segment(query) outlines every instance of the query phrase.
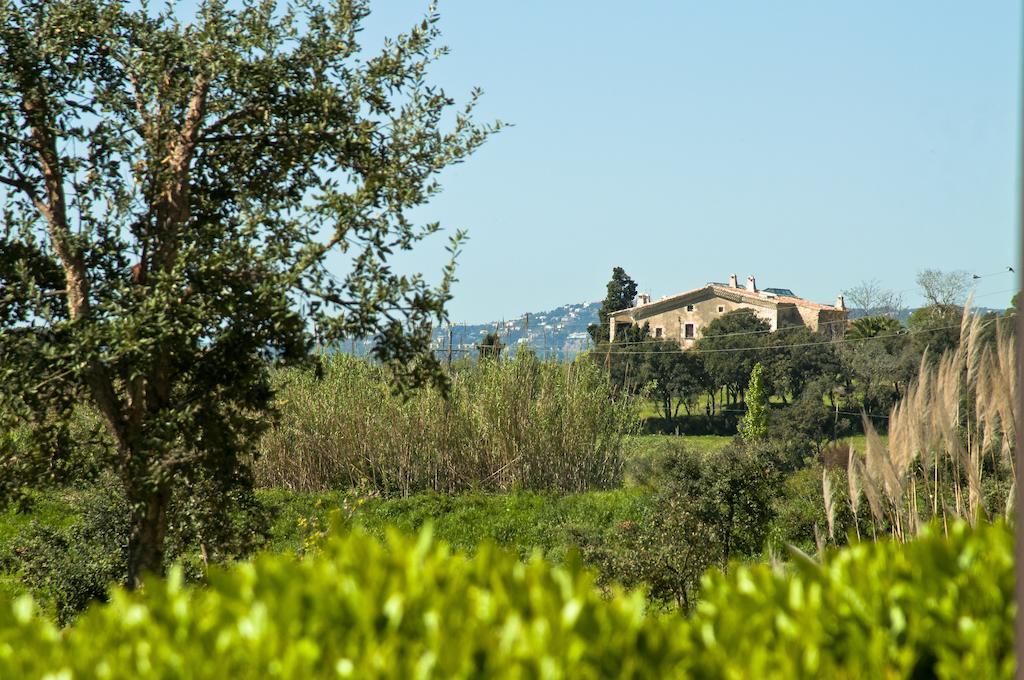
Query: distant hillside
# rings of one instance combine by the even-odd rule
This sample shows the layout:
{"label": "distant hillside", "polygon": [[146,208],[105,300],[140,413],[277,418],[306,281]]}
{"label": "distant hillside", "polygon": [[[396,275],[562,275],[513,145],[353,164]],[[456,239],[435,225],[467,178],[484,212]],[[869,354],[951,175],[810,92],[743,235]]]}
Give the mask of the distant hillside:
{"label": "distant hillside", "polygon": [[[601,302],[584,302],[563,305],[547,311],[531,312],[514,319],[499,320],[475,324],[455,323],[450,327],[453,358],[476,353],[476,346],[487,333],[498,331],[503,345],[513,354],[520,346],[528,346],[539,354],[560,359],[571,359],[592,345],[587,329],[589,324],[597,323]],[[439,354],[446,355],[449,347],[449,327],[435,329],[433,333],[433,346]],[[357,342],[343,348],[343,352],[354,350],[358,354],[364,354],[369,351],[369,343]],[[900,311],[899,320],[905,325],[914,308]],[[851,320],[864,316],[863,310],[851,308],[848,315]],[[974,308],[978,313],[1002,312],[1002,309]]]}
{"label": "distant hillside", "polygon": [[[489,322],[478,324],[453,324],[450,329],[454,356],[475,351],[475,346],[488,333],[499,331],[502,344],[510,348],[513,354],[518,347],[528,346],[539,354],[569,360],[591,345],[587,325],[597,322],[600,302],[586,302],[565,305],[546,311],[527,313],[515,319]],[[449,328],[439,328],[434,331],[434,344],[437,351],[446,352],[448,347]]]}

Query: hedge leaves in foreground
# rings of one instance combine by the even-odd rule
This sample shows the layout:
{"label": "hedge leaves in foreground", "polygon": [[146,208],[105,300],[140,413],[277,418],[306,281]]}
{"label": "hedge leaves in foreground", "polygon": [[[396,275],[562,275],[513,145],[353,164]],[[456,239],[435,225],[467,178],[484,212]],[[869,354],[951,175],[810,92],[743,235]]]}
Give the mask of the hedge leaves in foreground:
{"label": "hedge leaves in foreground", "polygon": [[178,575],[148,583],[143,593],[114,592],[110,603],[92,608],[62,633],[35,612],[30,598],[0,603],[0,677],[37,677],[50,673],[63,677],[358,677],[538,677],[1010,677],[1012,673],[1012,534],[1004,525],[985,525],[973,530],[957,525],[946,539],[939,532],[906,545],[863,543],[830,555],[823,565],[802,561],[786,576],[765,565],[735,568],[729,576],[711,572],[706,579],[703,600],[693,617],[646,615],[643,594],[616,591],[604,597],[577,563],[555,569],[538,558],[524,564],[512,555],[484,545],[473,558],[451,552],[425,532],[418,539],[391,534],[384,543],[360,533],[330,538],[317,555],[302,560],[269,554],[212,574],[207,588],[185,588]]}

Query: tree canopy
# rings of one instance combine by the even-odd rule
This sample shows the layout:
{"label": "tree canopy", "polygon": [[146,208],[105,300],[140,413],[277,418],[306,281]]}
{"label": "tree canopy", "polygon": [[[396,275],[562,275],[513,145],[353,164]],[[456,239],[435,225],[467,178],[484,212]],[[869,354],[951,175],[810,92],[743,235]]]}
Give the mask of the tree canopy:
{"label": "tree canopy", "polygon": [[745,308],[730,311],[715,319],[704,328],[696,347],[703,355],[705,368],[717,386],[727,387],[734,395],[740,393],[746,386],[754,366],[761,358],[766,335],[771,331],[770,324],[751,310]]}
{"label": "tree canopy", "polygon": [[[8,499],[55,478],[71,445],[68,424],[75,403],[87,403],[98,412],[133,518],[129,547],[130,582],[135,583],[143,570],[161,570],[169,501],[212,479],[220,492],[248,484],[247,457],[253,438],[266,426],[272,393],[267,371],[272,361],[304,360],[314,345],[351,337],[372,338],[374,356],[391,366],[399,386],[445,380],[430,347],[430,326],[443,321],[455,268],[451,261],[436,284],[393,270],[390,258],[439,230],[439,224],[415,224],[407,212],[438,193],[437,172],[464,159],[500,125],[478,125],[471,117],[477,91],[463,108],[427,79],[429,66],[443,54],[434,13],[372,54],[363,53],[357,37],[368,6],[359,0],[290,3],[204,0],[190,23],[182,23],[171,6],[159,11],[111,0],[3,0],[0,4],[0,348],[0,419],[29,431],[18,449],[1,441],[2,495]],[[328,257],[347,263],[344,273],[328,268]],[[454,259],[461,235],[448,245]]]}
{"label": "tree canopy", "polygon": [[607,285],[606,295],[598,311],[599,323],[589,325],[588,330],[595,345],[607,341],[609,336],[609,315],[613,312],[628,308],[632,306],[637,293],[637,283],[620,267],[614,267],[611,278]]}
{"label": "tree canopy", "polygon": [[739,431],[744,441],[750,442],[762,440],[766,437],[768,425],[768,394],[762,378],[762,367],[761,363],[755,363],[752,369],[747,390],[746,401],[747,410],[739,425]]}

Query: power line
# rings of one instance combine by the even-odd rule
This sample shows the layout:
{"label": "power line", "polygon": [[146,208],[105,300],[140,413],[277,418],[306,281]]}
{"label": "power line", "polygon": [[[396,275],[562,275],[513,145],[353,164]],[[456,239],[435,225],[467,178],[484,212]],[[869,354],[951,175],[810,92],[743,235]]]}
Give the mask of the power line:
{"label": "power line", "polygon": [[[915,331],[904,329],[896,333],[872,336],[867,338],[840,338],[809,343],[800,343],[734,348],[706,349],[693,348],[685,349],[680,348],[678,352],[708,353],[717,352],[783,349],[794,347],[810,346],[863,341],[875,339],[883,339],[956,328],[961,325],[956,325],[926,329]],[[671,353],[676,350],[623,350],[615,348],[647,344],[656,338],[637,341],[625,341],[612,343],[611,354],[658,354]],[[762,335],[787,331],[807,327],[803,325],[792,325],[775,330],[767,329],[740,331],[705,337],[724,338],[751,335]],[[971,299],[974,299],[1018,291],[1015,288],[984,293]],[[845,319],[823,322],[818,327],[850,323]],[[475,351],[473,347],[465,349],[458,349],[453,351],[465,353]],[[991,276],[1007,272],[997,272],[981,276]],[[598,322],[599,326],[606,327],[610,324]],[[560,353],[565,353],[563,349],[556,349]],[[442,348],[434,351],[447,351]],[[465,328],[467,324],[458,324]]]}
{"label": "power line", "polygon": [[[695,347],[687,349],[643,350],[618,350],[606,348],[605,353],[624,355],[635,355],[689,353],[701,354],[746,351],[760,351],[800,347],[830,345],[854,342],[863,342],[939,331],[960,328],[962,324],[935,327],[916,331],[903,329],[900,333],[884,334],[861,338],[839,338],[823,341],[803,343],[794,343],[786,345],[740,347],[736,348],[703,348]],[[986,326],[996,320],[992,320],[982,323]],[[709,336],[716,338],[725,336]]]}
{"label": "power line", "polygon": [[[722,338],[749,335],[779,333],[794,329],[807,328],[803,325],[794,325],[781,328],[775,331],[762,329],[750,331],[741,331],[705,337]],[[639,345],[649,343],[653,338],[637,341],[618,341],[612,344],[619,347],[631,345]],[[905,329],[895,334],[886,336],[872,336],[875,337],[895,337],[899,335],[911,334],[919,332],[929,332],[945,328],[934,328],[921,331],[912,331]],[[983,294],[975,297],[983,297],[1017,291],[1017,289],[1007,289]],[[822,322],[818,327],[829,325],[845,324],[849,322],[845,319],[826,322]],[[802,345],[777,345],[773,347],[765,347],[762,349],[782,348]],[[803,343],[806,344],[824,344],[841,341],[837,339],[818,343]],[[697,351],[693,348],[683,351]],[[866,338],[850,340],[862,340]]]}
{"label": "power line", "polygon": [[[803,324],[793,324],[795,325],[782,327],[775,330],[770,329],[765,329],[746,331],[739,331],[731,333],[719,334],[712,336],[704,336],[709,337],[720,338],[749,335],[779,333],[791,330],[805,329],[808,327]],[[639,341],[617,341],[613,344],[619,346],[642,344],[649,342],[651,340],[641,340]],[[847,319],[833,321],[820,323],[819,327],[828,325],[847,324]]]}
{"label": "power line", "polygon": [[[704,336],[719,338],[747,335],[765,334],[782,332],[793,329],[806,328],[804,324],[797,324],[795,325],[783,327],[776,330],[764,329],[721,334],[713,336]],[[818,327],[851,323],[848,319],[841,319],[819,323]],[[973,299],[1011,292],[1017,292],[1017,289],[1004,289],[1006,290],[995,291],[976,296]],[[638,341],[627,341],[615,342],[616,345],[621,346],[642,344],[650,341],[648,340],[642,340]],[[596,325],[603,327],[609,327],[609,322],[600,322]],[[983,275],[990,276],[994,274]]]}

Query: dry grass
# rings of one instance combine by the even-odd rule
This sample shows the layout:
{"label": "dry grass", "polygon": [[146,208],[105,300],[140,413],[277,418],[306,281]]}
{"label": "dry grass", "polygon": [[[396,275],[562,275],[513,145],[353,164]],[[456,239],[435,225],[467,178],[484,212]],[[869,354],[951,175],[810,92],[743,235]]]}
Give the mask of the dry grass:
{"label": "dry grass", "polygon": [[634,400],[614,397],[603,374],[586,360],[571,365],[541,361],[523,352],[516,359],[499,363],[490,361],[454,372],[449,400],[432,389],[422,390],[406,400],[392,393],[385,369],[345,356],[331,357],[322,380],[308,373],[290,372],[280,376],[281,424],[262,439],[255,467],[258,485],[304,491],[357,487],[389,495],[407,495],[425,490],[448,493],[473,489],[485,491],[536,490],[579,491],[612,487],[621,484],[623,463],[622,438],[638,427],[637,409]]}
{"label": "dry grass", "polygon": [[[848,500],[856,515],[862,494],[870,508],[874,527],[887,526],[893,537],[901,541],[916,535],[924,524],[939,517],[946,526],[952,518],[965,519],[972,523],[992,514],[992,502],[986,510],[984,496],[988,488],[1002,489],[1010,483],[1009,492],[999,504],[1003,512],[1009,515],[1013,502],[1015,424],[1012,411],[1016,402],[1016,346],[1007,322],[998,319],[983,321],[980,315],[965,313],[961,329],[960,345],[933,362],[923,357],[917,378],[890,414],[888,446],[865,418],[866,443],[863,457],[851,448],[848,469]],[[983,324],[996,323],[995,333],[983,333]],[[832,493],[828,484],[822,486],[827,499]]]}

